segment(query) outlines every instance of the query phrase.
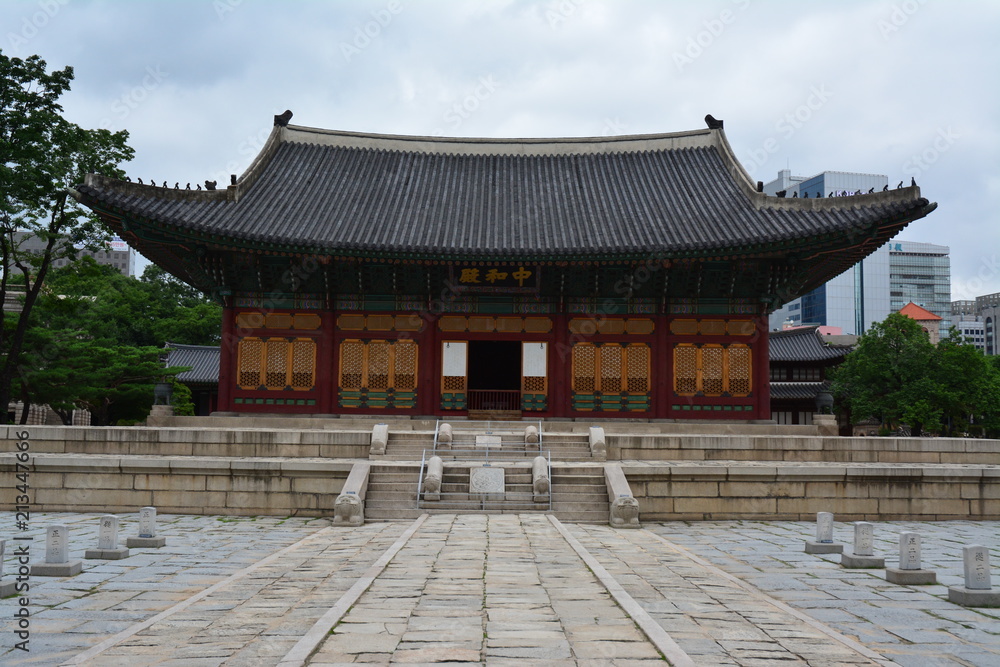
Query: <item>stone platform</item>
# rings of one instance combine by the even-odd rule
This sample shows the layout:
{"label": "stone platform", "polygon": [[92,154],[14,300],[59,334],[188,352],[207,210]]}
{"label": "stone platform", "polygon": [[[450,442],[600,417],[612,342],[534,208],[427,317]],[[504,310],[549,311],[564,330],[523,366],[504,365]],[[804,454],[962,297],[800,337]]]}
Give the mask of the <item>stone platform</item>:
{"label": "stone platform", "polygon": [[[1000,609],[968,609],[948,601],[948,587],[961,584],[961,544],[986,543],[996,552],[1000,522],[940,522],[920,524],[924,563],[940,573],[941,584],[911,588],[887,583],[880,572],[841,570],[836,556],[802,554],[802,543],[815,532],[813,522],[760,522],[648,523],[640,530],[617,531],[606,526],[565,524],[547,515],[434,515],[411,520],[334,529],[323,519],[158,515],[159,530],[170,539],[164,549],[138,550],[127,561],[86,561],[84,573],[68,579],[32,579],[30,662],[12,646],[16,597],[0,602],[0,664],[105,665],[319,665],[459,662],[474,665],[562,666],[637,665],[721,665],[881,665],[992,666],[1000,663]],[[40,546],[46,524],[66,524],[74,536],[71,558],[96,538],[99,514],[38,514],[32,515],[30,535]],[[899,533],[916,529],[912,523],[880,523],[874,549],[890,552]],[[837,521],[834,538],[847,541],[851,525]],[[134,533],[137,520],[123,516],[121,530]]]}

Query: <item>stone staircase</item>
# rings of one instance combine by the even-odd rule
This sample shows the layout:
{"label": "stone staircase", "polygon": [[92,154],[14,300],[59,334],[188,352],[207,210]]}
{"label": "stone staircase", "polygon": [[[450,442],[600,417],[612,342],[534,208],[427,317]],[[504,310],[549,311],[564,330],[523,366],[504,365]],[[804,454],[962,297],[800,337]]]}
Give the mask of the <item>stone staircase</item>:
{"label": "stone staircase", "polygon": [[[462,453],[454,453],[446,448],[432,452],[434,445],[434,431],[406,431],[394,432],[390,431],[384,455],[371,455],[371,461],[381,461],[420,462],[426,450],[428,457],[436,453],[445,461],[456,460],[462,457]],[[593,461],[587,434],[571,433],[550,434],[543,433],[541,451],[551,453],[552,462],[574,462]],[[498,460],[529,459],[539,454],[538,445],[526,444],[520,439],[505,435],[500,450],[491,450],[491,458],[495,453]]]}

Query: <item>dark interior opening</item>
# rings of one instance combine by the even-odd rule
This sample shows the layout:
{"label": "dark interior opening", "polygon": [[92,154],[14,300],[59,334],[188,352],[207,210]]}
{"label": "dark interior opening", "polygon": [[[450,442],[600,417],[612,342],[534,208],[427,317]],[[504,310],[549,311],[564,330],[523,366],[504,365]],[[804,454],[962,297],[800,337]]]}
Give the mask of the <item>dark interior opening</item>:
{"label": "dark interior opening", "polygon": [[470,390],[520,390],[521,376],[521,349],[522,345],[520,341],[470,341],[468,386]]}

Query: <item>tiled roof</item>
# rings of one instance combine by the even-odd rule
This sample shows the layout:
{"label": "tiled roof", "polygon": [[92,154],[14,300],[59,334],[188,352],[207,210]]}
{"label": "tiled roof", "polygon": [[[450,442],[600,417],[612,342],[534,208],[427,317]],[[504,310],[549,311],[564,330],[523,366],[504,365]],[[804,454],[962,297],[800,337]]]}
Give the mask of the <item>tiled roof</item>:
{"label": "tiled roof", "polygon": [[819,393],[829,387],[828,383],[822,382],[770,382],[770,398],[773,400],[794,400],[799,399],[812,400],[816,398]]}
{"label": "tiled roof", "polygon": [[899,313],[917,321],[939,321],[943,319],[941,317],[927,310],[911,301],[900,309]]}
{"label": "tiled roof", "polygon": [[177,375],[178,380],[185,383],[204,383],[217,384],[219,380],[219,370],[220,348],[216,346],[205,346],[187,345],[168,343],[167,348],[169,349],[166,367],[189,366],[192,370],[184,371]]}
{"label": "tiled roof", "polygon": [[854,346],[846,345],[836,345],[825,342],[815,326],[811,326],[772,332],[769,335],[769,359],[773,362],[777,361],[784,362],[816,361],[841,358],[852,350]]}
{"label": "tiled roof", "polygon": [[276,128],[263,151],[235,186],[215,191],[180,190],[127,183],[91,174],[78,189],[82,202],[114,213],[151,221],[178,235],[198,234],[246,246],[327,254],[386,253],[408,255],[541,258],[563,256],[668,254],[673,256],[718,250],[760,251],[780,242],[848,232],[853,239],[873,238],[872,227],[891,220],[897,229],[935,208],[914,187],[860,196],[817,199],[786,199],[762,195],[736,160],[721,128],[659,135],[578,139],[452,139],[358,134],[289,126]]}

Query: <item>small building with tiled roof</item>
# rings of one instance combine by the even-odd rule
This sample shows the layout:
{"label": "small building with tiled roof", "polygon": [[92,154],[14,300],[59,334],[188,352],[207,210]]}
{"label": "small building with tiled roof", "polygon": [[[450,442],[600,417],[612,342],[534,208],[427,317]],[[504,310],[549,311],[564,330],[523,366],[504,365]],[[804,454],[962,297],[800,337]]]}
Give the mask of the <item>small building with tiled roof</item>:
{"label": "small building with tiled roof", "polygon": [[940,323],[943,318],[920,306],[911,301],[899,310],[900,314],[904,315],[918,322],[921,326],[928,334],[930,342],[935,345],[940,341]]}
{"label": "small building with tiled roof", "polygon": [[168,343],[166,345],[167,354],[166,367],[188,367],[188,370],[183,371],[175,376],[178,381],[186,385],[191,391],[196,415],[208,415],[216,410],[218,394],[220,359],[220,347]]}
{"label": "small building with tiled roof", "polygon": [[935,209],[916,186],[844,198],[785,198],[765,195],[736,159],[718,120],[705,129],[656,135],[542,139],[478,139],[374,135],[288,125],[289,113],[277,117],[270,139],[246,172],[226,187],[189,190],[126,182],[91,174],[74,194],[146,257],[224,304],[218,409],[227,412],[492,416],[770,419],[767,314],[847,269],[909,224]]}
{"label": "small building with tiled roof", "polygon": [[803,326],[771,332],[769,349],[770,365],[770,387],[772,419],[783,424],[812,424],[812,414],[818,411],[817,398],[830,389],[829,371],[841,363],[846,355],[852,350],[857,340],[857,336],[833,335],[824,335],[818,326]]}

